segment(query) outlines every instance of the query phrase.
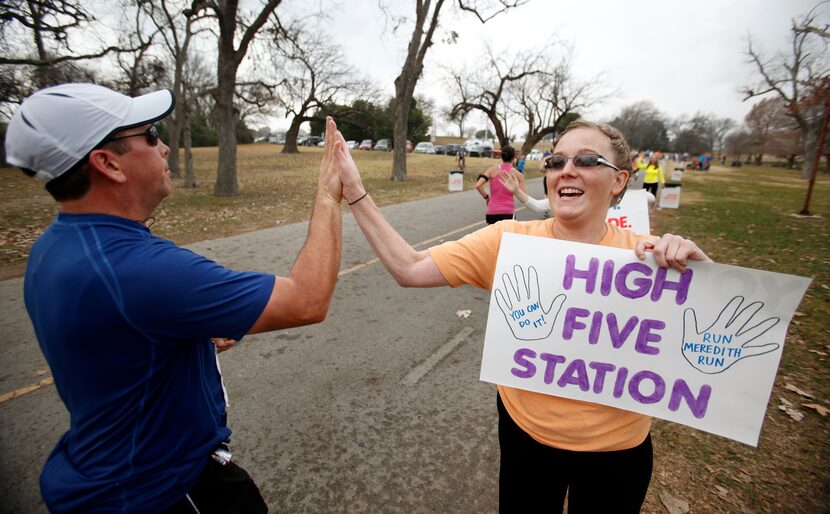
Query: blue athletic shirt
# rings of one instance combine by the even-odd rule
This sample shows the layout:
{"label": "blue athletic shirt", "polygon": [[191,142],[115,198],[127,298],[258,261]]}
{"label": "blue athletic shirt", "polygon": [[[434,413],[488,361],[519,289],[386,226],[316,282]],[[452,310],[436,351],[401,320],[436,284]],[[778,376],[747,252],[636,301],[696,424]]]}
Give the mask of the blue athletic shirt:
{"label": "blue athletic shirt", "polygon": [[158,512],[178,501],[195,482],[218,444],[231,438],[227,427],[224,396],[211,337],[242,338],[261,314],[272,292],[275,279],[273,275],[227,270],[214,262],[156,236],[138,222],[107,215],[60,213],[31,249],[24,285],[25,303],[42,350],[51,369],[58,392],[70,414],[70,426],[48,458],[40,479],[41,493],[52,512]]}

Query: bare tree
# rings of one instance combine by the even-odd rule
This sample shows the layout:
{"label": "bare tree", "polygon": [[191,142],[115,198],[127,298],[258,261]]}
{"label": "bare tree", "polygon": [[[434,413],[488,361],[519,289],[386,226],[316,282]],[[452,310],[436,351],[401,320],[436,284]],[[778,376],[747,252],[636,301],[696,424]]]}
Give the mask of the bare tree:
{"label": "bare tree", "polygon": [[569,50],[559,63],[545,62],[545,66],[540,73],[529,74],[511,86],[512,110],[525,121],[527,133],[521,152],[526,155],[540,141],[547,136],[554,136],[566,127],[569,122],[578,117],[581,112],[602,102],[606,96],[601,90],[603,86],[599,78],[592,78],[581,82],[572,76],[570,58],[573,53]]}
{"label": "bare tree", "polygon": [[[184,80],[185,75],[184,71],[189,57],[189,48],[193,37],[205,29],[197,29],[199,22],[204,19],[204,15],[183,16],[188,4],[185,0],[162,0],[158,2],[148,2],[137,0],[137,4],[140,10],[147,16],[158,31],[173,65],[173,91],[177,99],[174,112],[166,119],[169,135],[168,144],[171,150],[168,162],[172,176],[178,179],[181,175],[179,161],[180,137],[183,130],[186,115],[185,111],[189,109]],[[185,183],[185,187],[196,187],[195,179]]]}
{"label": "bare tree", "polygon": [[[239,0],[228,0],[217,2],[202,0],[194,0],[190,8],[184,12],[185,16],[193,16],[205,11],[210,13],[217,21],[219,28],[218,45],[217,84],[213,94],[216,104],[215,112],[219,141],[219,150],[217,176],[214,194],[218,196],[235,196],[238,192],[236,161],[236,124],[238,116],[234,101],[238,70],[254,38],[273,15],[282,0],[268,0],[250,20],[239,12]],[[242,34],[236,34],[239,29]]]}
{"label": "bare tree", "polygon": [[652,102],[645,100],[624,107],[610,123],[624,134],[632,149],[645,150],[649,149],[656,150],[668,148],[668,132],[666,124],[666,117]]}
{"label": "bare tree", "polygon": [[[298,153],[297,140],[302,123],[312,121],[325,121],[319,113],[325,108],[331,109],[341,105],[351,104],[354,99],[368,99],[378,96],[368,82],[358,77],[345,58],[339,47],[328,44],[330,37],[318,30],[311,29],[296,22],[290,26],[280,28],[280,34],[274,35],[274,68],[282,70],[282,77],[277,88],[277,100],[279,105],[292,120],[286,134],[282,153]],[[326,114],[338,117],[348,114],[350,108]]]}
{"label": "bare tree", "polygon": [[[476,109],[485,114],[494,128],[497,140],[502,147],[510,143],[508,131],[508,118],[513,112],[508,104],[509,91],[512,85],[532,75],[544,74],[542,53],[525,51],[513,53],[509,56],[509,60],[496,54],[490,45],[486,45],[486,61],[484,66],[479,65],[474,69],[466,67],[449,71],[448,83],[452,83],[456,100],[450,112],[453,118],[460,117]],[[518,100],[522,100],[521,95]]]}
{"label": "bare tree", "polygon": [[0,43],[4,51],[0,55],[0,101],[4,114],[10,115],[11,108],[9,104],[19,103],[36,89],[67,82],[95,82],[95,75],[84,66],[84,62],[116,52],[133,51],[138,49],[101,45],[96,49],[86,52],[78,52],[71,43],[73,34],[84,34],[87,42],[91,40],[88,34],[95,34],[96,18],[82,6],[82,2],[70,0],[7,0],[0,3]]}
{"label": "bare tree", "polygon": [[746,153],[747,157],[746,162],[750,162],[754,144],[752,134],[746,127],[742,126],[728,134],[725,139],[724,148],[727,153],[737,157],[737,161],[742,161],[741,156]]}
{"label": "bare tree", "polygon": [[713,116],[711,123],[711,135],[713,143],[713,153],[716,149],[719,153],[719,157],[723,155],[725,138],[730,131],[736,126],[736,122],[730,118],[722,118]]}
{"label": "bare tree", "polygon": [[214,76],[212,71],[213,65],[197,54],[188,57],[182,76],[182,102],[183,108],[181,112],[182,140],[184,149],[185,167],[184,186],[189,189],[198,187],[193,165],[192,150],[192,121],[194,112],[200,112],[203,119],[211,118],[209,113],[213,111],[213,102],[210,92],[214,90],[213,83]]}
{"label": "bare tree", "polygon": [[793,119],[789,116],[784,101],[779,97],[766,98],[755,104],[746,116],[744,121],[750,132],[753,143],[753,151],[755,155],[755,164],[761,165],[764,153],[768,150],[772,141],[780,137],[782,132],[790,132],[798,129]]}
{"label": "bare tree", "polygon": [[[112,52],[131,51],[136,49],[124,49],[117,46],[110,46],[87,53],[76,53],[70,45],[70,32],[86,28],[96,19],[78,1],[66,0],[6,0],[0,4],[0,40],[8,50],[15,45],[9,40],[10,34],[20,34],[20,30],[13,30],[15,26],[22,27],[34,45],[35,55],[0,55],[0,64],[29,65],[37,67],[40,81],[37,86],[51,85],[48,79],[49,66],[71,61],[81,61],[101,57]],[[25,50],[31,49],[30,45],[24,45]]]}
{"label": "bare tree", "polygon": [[[820,103],[804,101],[808,98],[815,96],[816,90],[830,75],[830,61],[827,57],[827,46],[821,30],[813,30],[817,24],[818,15],[813,10],[798,21],[791,20],[791,35],[789,55],[767,59],[755,48],[750,40],[747,47],[747,54],[761,78],[757,84],[747,87],[743,91],[746,99],[773,93],[777,94],[785,103],[788,113],[794,120],[802,134],[805,156],[815,155],[818,135],[823,113]],[[805,158],[801,178],[809,178],[812,174],[812,159]]]}
{"label": "bare tree", "polygon": [[[395,117],[392,180],[401,181],[406,179],[406,146],[408,118],[415,87],[423,71],[423,64],[428,50],[433,43],[434,36],[445,0],[415,0],[415,13],[414,24],[401,72],[395,80]],[[528,0],[456,0],[459,10],[471,13],[484,23],[506,10],[524,4]]]}

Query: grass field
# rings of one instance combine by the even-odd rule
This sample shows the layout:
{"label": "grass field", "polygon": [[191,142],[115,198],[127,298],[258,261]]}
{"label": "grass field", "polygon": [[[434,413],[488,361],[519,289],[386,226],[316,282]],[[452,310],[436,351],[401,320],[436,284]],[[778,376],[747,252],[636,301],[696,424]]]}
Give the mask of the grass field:
{"label": "grass field", "polygon": [[[653,233],[673,232],[692,238],[717,262],[813,278],[812,283],[790,327],[758,448],[753,448],[678,425],[657,421],[653,432],[656,459],[648,512],[658,512],[657,500],[660,490],[695,503],[698,512],[779,512],[822,513],[830,510],[830,418],[803,404],[817,404],[830,409],[830,378],[828,362],[830,351],[830,176],[820,174],[811,201],[811,212],[821,217],[800,219],[791,215],[803,206],[807,185],[796,172],[777,168],[745,167],[741,168],[717,168],[708,173],[686,172],[679,210],[663,210],[653,220]],[[788,401],[805,416],[799,422],[778,407]],[[792,389],[813,395],[808,397]]]}
{"label": "grass field", "polygon": [[[666,504],[692,502],[695,512],[827,512],[830,505],[830,419],[808,404],[830,409],[830,226],[830,175],[819,175],[811,204],[815,218],[792,217],[802,207],[807,186],[796,171],[752,166],[734,169],[716,167],[709,173],[689,171],[684,178],[680,209],[655,212],[652,221],[653,233],[677,232],[693,239],[717,262],[808,277],[814,279],[791,325],[758,449],[678,425],[654,421],[655,471],[644,512],[667,512]],[[197,149],[194,154],[200,188],[187,190],[178,185],[174,193],[155,213],[154,233],[184,243],[298,221],[309,216],[322,149],[304,149],[300,155],[279,155],[280,146],[260,144],[239,147],[240,196],[220,199],[212,196],[216,149]],[[3,170],[5,179],[0,187],[0,276],[20,276],[31,243],[55,215],[55,206],[40,185],[15,170]],[[454,167],[454,158],[446,156],[408,155],[408,182],[390,182],[391,154],[375,152],[354,152],[355,158],[375,201],[382,205],[443,194],[447,191],[447,172]],[[470,188],[475,176],[496,160],[469,158],[464,188]],[[786,401],[804,416],[799,420],[778,408]],[[539,176],[535,169],[528,170],[529,177]]]}

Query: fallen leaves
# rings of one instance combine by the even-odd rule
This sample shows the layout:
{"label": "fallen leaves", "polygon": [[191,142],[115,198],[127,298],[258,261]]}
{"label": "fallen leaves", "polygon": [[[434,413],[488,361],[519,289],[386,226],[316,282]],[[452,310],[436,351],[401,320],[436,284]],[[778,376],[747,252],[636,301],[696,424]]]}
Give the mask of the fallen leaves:
{"label": "fallen leaves", "polygon": [[799,410],[789,401],[782,397],[779,398],[781,404],[777,407],[784,412],[794,420],[798,422],[802,421],[804,417],[804,413]]}
{"label": "fallen leaves", "polygon": [[470,317],[472,311],[468,309],[466,310],[460,310],[456,312],[456,316],[462,318],[469,318],[469,315]]}
{"label": "fallen leaves", "polygon": [[818,412],[821,416],[826,417],[830,412],[830,408],[828,408],[819,404],[813,403],[808,404],[804,402],[803,406],[814,410]]}
{"label": "fallen leaves", "polygon": [[659,495],[660,500],[663,504],[670,514],[685,514],[689,513],[690,509],[689,503],[686,501],[675,497],[665,490],[662,490]]}
{"label": "fallen leaves", "polygon": [[784,386],[785,389],[796,393],[804,397],[812,399],[815,397],[810,393],[802,390],[796,386],[789,383],[786,383]]}

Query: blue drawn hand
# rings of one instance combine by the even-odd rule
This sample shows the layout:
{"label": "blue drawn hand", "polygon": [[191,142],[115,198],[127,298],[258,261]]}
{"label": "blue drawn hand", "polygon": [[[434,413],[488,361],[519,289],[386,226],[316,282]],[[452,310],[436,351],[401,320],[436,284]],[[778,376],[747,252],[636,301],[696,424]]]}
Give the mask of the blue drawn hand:
{"label": "blue drawn hand", "polygon": [[512,278],[506,273],[502,275],[503,289],[497,288],[495,292],[496,301],[507,323],[516,339],[523,340],[537,340],[547,338],[551,332],[566,297],[563,293],[556,296],[547,309],[543,308],[540,298],[538,274],[534,267],[529,266],[527,280],[522,266],[514,265]]}
{"label": "blue drawn hand", "polygon": [[780,345],[776,343],[758,344],[750,344],[777,324],[781,318],[769,318],[752,325],[752,319],[760,311],[764,304],[760,302],[753,302],[741,308],[744,298],[736,295],[724,308],[710,327],[699,330],[696,315],[693,309],[685,309],[684,314],[684,323],[682,349],[683,355],[692,366],[703,373],[712,374],[723,372],[740,360],[772,352],[778,349]]}

